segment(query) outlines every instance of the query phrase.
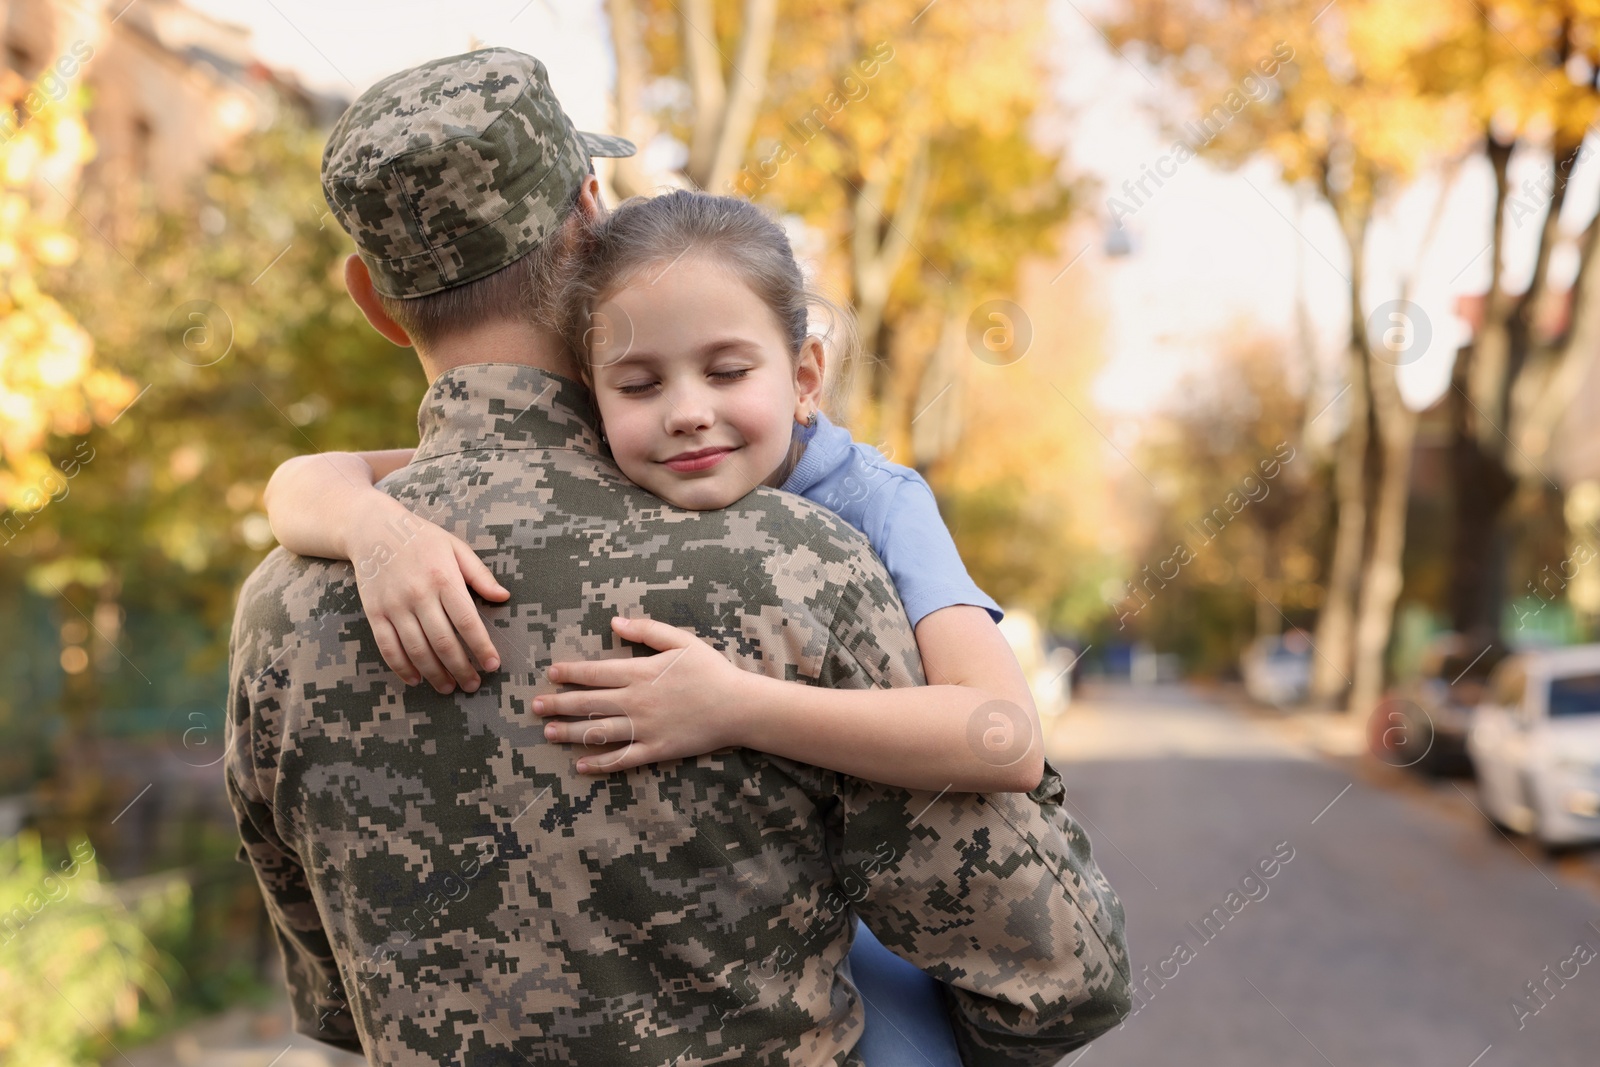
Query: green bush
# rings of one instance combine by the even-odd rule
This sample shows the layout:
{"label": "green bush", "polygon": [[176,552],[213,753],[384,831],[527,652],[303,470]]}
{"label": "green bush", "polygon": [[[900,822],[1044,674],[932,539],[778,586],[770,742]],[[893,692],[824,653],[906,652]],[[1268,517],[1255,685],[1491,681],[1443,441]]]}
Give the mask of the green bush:
{"label": "green bush", "polygon": [[73,843],[69,857],[49,864],[37,835],[26,832],[0,845],[0,1061],[14,1067],[77,1067],[97,1064],[113,1030],[133,1026],[146,1006],[164,1008],[171,999],[164,972],[171,966],[152,945],[148,931],[169,926],[190,908],[188,886],[178,879],[135,894],[119,893],[102,882],[92,846],[86,839]]}

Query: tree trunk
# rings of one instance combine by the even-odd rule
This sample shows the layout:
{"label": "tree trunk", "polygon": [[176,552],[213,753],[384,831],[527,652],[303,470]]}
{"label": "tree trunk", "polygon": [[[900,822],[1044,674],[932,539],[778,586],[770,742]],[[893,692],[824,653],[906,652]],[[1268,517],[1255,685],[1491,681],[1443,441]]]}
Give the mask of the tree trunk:
{"label": "tree trunk", "polygon": [[893,280],[913,246],[910,235],[920,223],[931,179],[929,148],[925,141],[917,146],[901,184],[892,217],[885,211],[893,177],[888,166],[878,165],[871,180],[859,173],[854,181],[846,178],[852,211],[851,258],[852,299],[863,349],[862,377],[857,381],[857,406],[869,408],[877,419],[889,390],[891,331],[885,317]]}
{"label": "tree trunk", "polygon": [[687,78],[693,95],[693,118],[686,171],[689,179],[701,188],[723,193],[744,155],[765,93],[776,20],[777,0],[744,0],[738,50],[726,75],[717,41],[714,0],[684,0],[679,10]]}
{"label": "tree trunk", "polygon": [[933,356],[926,365],[915,402],[917,408],[907,416],[910,451],[907,458],[895,457],[901,462],[914,467],[935,484],[943,483],[943,474],[960,443],[965,429],[965,383],[964,369],[966,356],[965,317],[957,306],[949,306],[946,310],[939,340]]}
{"label": "tree trunk", "polygon": [[731,89],[724,112],[715,148],[703,184],[704,188],[719,192],[728,186],[746,153],[766,90],[767,76],[777,17],[777,0],[744,0],[740,44],[730,76]]}
{"label": "tree trunk", "polygon": [[[55,769],[52,779],[42,787],[41,828],[52,837],[64,839],[91,830],[104,815],[108,797],[101,738],[100,710],[102,706],[101,672],[91,664],[64,676],[59,704],[63,728],[53,744]],[[59,590],[59,619],[71,626],[84,626],[84,640],[73,639],[70,644],[86,650],[97,644],[77,600],[92,600],[92,591],[75,584]]]}
{"label": "tree trunk", "polygon": [[1281,538],[1282,522],[1276,521],[1263,525],[1260,531],[1261,543],[1261,593],[1255,601],[1255,638],[1276,637],[1283,633],[1283,618],[1277,607],[1281,600],[1280,582],[1281,574]]}
{"label": "tree trunk", "polygon": [[[628,138],[643,149],[652,134],[640,109],[640,99],[648,63],[638,23],[635,0],[605,0],[610,23],[616,71],[615,91],[613,95],[615,129],[619,135]],[[645,195],[651,191],[638,157],[620,157],[612,161],[612,187],[618,198]]]}
{"label": "tree trunk", "polygon": [[1416,415],[1407,408],[1400,396],[1393,368],[1386,365],[1369,367],[1373,375],[1375,410],[1380,446],[1380,466],[1372,525],[1371,548],[1362,570],[1351,688],[1348,712],[1363,722],[1380,699],[1385,682],[1386,652],[1391,634],[1395,607],[1402,587],[1402,558],[1404,549]]}
{"label": "tree trunk", "polygon": [[704,187],[702,179],[708,171],[715,155],[727,98],[727,87],[717,40],[714,0],[684,0],[678,9],[686,77],[691,91],[693,106],[686,170],[690,178]]}
{"label": "tree trunk", "polygon": [[[1569,323],[1560,339],[1540,352],[1540,358],[1525,369],[1513,392],[1513,421],[1518,429],[1517,442],[1535,464],[1548,451],[1557,427],[1592,366],[1600,346],[1600,272],[1593,263],[1600,246],[1600,216],[1591,219],[1579,240],[1579,264],[1572,288]],[[1535,469],[1524,474],[1538,474]]]}
{"label": "tree trunk", "polygon": [[879,166],[874,177],[854,186],[852,198],[852,269],[859,326],[863,342],[870,345],[875,340],[884,315],[893,278],[912,247],[909,235],[920,221],[931,177],[928,146],[922,142],[914,153],[901,185],[892,218],[885,209],[894,176],[887,166]]}
{"label": "tree trunk", "polygon": [[1323,706],[1339,706],[1350,684],[1355,653],[1357,605],[1363,579],[1368,524],[1369,452],[1373,445],[1373,414],[1371,373],[1360,293],[1364,276],[1364,240],[1370,211],[1330,198],[1339,217],[1350,256],[1350,334],[1347,393],[1350,415],[1336,452],[1335,465],[1336,530],[1324,601],[1317,620],[1311,691],[1313,701]]}
{"label": "tree trunk", "polygon": [[[1349,714],[1364,722],[1378,702],[1386,682],[1386,654],[1392,633],[1395,609],[1403,584],[1403,564],[1417,417],[1405,404],[1398,383],[1398,366],[1370,355],[1366,364],[1377,462],[1369,547],[1362,570],[1355,630]],[[1449,167],[1418,250],[1418,270],[1440,222],[1457,167]],[[1353,335],[1367,354],[1374,351],[1363,320],[1353,323]],[[1416,270],[1401,285],[1401,299],[1410,304]],[[1361,271],[1353,273],[1353,293],[1360,293]],[[1360,253],[1355,253],[1352,262],[1361,263]]]}
{"label": "tree trunk", "polygon": [[1367,457],[1370,440],[1366,355],[1352,347],[1349,353],[1349,419],[1336,449],[1334,481],[1337,518],[1334,545],[1327,579],[1325,597],[1317,618],[1311,690],[1313,701],[1322,706],[1339,706],[1350,683],[1357,599],[1360,585],[1367,526]]}

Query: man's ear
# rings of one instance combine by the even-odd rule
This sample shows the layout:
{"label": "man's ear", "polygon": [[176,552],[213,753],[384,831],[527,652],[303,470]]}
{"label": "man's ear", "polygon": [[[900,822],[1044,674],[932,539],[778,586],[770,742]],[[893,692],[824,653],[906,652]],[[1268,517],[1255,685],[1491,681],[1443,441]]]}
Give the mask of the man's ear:
{"label": "man's ear", "polygon": [[821,339],[813,335],[807,337],[802,346],[795,369],[796,399],[796,421],[805,422],[811,412],[819,410],[822,406],[822,394],[825,377],[825,352]]}
{"label": "man's ear", "polygon": [[583,178],[578,195],[577,208],[587,220],[597,220],[604,217],[607,211],[602,199],[600,186],[595,173],[591,172]]}
{"label": "man's ear", "polygon": [[357,254],[350,254],[345,263],[345,283],[350,296],[376,331],[396,345],[403,347],[411,347],[413,343],[407,332],[388,315],[379,300],[366,265]]}

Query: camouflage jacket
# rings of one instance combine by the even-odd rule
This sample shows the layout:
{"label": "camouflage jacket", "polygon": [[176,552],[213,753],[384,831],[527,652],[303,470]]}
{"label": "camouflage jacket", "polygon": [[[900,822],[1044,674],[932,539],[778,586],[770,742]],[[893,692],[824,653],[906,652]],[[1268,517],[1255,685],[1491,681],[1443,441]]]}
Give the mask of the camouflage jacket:
{"label": "camouflage jacket", "polygon": [[853,908],[887,946],[947,984],[952,1019],[968,1064],[1049,1064],[1117,1023],[1130,1007],[1122,908],[1062,805],[1062,783],[1052,770],[1033,794],[929,794],[891,788],[740,748],[595,778],[576,775],[572,750],[546,741],[530,700],[552,688],[542,673],[554,660],[651,654],[610,634],[616,612],[641,613],[699,633],[747,670],[829,687],[910,686],[924,681],[912,632],[885,569],[858,533],[808,500],[762,487],[723,511],[679,511],[626,481],[602,450],[586,393],[578,383],[528,367],[486,363],[445,372],[433,385],[420,410],[421,442],[412,464],[384,481],[384,490],[470,543],[513,595],[507,604],[481,607],[504,664],[474,695],[405,686],[385,666],[358,603],[355,569],[384,566],[387,550],[352,564],[272,552],[242,587],[231,639],[226,787],[283,952],[298,1030],[385,1064],[856,1064],[864,1013],[845,966]]}

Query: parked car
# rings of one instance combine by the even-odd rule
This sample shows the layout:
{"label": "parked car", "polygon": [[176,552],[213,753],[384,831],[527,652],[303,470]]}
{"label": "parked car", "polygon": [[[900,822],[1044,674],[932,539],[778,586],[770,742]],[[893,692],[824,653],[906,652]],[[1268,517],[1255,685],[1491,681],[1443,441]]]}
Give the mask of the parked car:
{"label": "parked car", "polygon": [[1471,776],[1473,769],[1466,746],[1476,707],[1483,702],[1488,678],[1508,653],[1485,639],[1470,639],[1452,632],[1433,639],[1422,654],[1418,677],[1391,690],[1378,705],[1369,723],[1369,739],[1372,755],[1393,766],[1410,768],[1430,777]]}
{"label": "parked car", "polygon": [[1532,836],[1548,848],[1600,840],[1600,644],[1522,653],[1509,657],[1495,669],[1470,731],[1468,749],[1477,774],[1483,810],[1495,824]]}
{"label": "parked car", "polygon": [[1309,695],[1311,673],[1312,643],[1304,631],[1293,629],[1282,636],[1259,636],[1249,645],[1241,656],[1240,664],[1245,690],[1252,699],[1280,709],[1303,703]]}

